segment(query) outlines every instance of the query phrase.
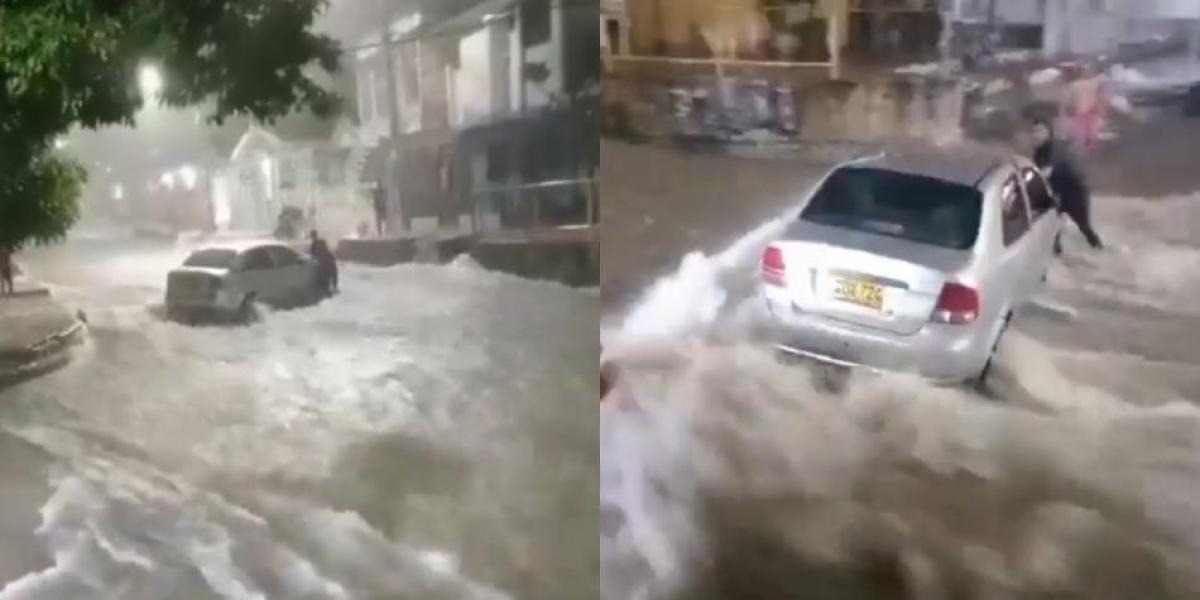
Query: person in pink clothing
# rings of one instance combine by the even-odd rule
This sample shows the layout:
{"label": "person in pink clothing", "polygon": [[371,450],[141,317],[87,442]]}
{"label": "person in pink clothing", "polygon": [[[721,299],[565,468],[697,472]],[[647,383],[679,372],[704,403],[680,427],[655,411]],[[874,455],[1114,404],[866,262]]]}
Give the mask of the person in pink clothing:
{"label": "person in pink clothing", "polygon": [[1104,122],[1106,101],[1102,82],[1094,66],[1085,63],[1079,76],[1067,88],[1066,109],[1072,120],[1076,140],[1081,150],[1090,151],[1098,143],[1100,132]]}

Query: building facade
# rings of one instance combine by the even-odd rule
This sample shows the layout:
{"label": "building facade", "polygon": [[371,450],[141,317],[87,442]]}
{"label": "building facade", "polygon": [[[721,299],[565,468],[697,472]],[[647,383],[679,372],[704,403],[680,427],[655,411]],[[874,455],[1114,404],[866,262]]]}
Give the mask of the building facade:
{"label": "building facade", "polygon": [[973,36],[997,30],[1001,46],[1035,50],[1047,56],[1106,52],[1123,43],[1133,43],[1168,37],[1185,37],[1200,16],[1200,3],[1193,0],[724,0],[708,2],[689,0],[614,0],[606,4],[601,24],[606,52],[615,57],[621,55],[786,63],[837,62],[865,65],[921,62],[939,59],[950,32],[943,30],[949,22],[955,36]]}
{"label": "building facade", "polygon": [[[525,130],[524,124],[565,103],[590,81],[598,81],[597,35],[579,35],[581,22],[594,34],[597,9],[564,0],[485,0],[457,13],[428,16],[415,12],[394,18],[389,29],[392,43],[382,44],[383,32],[365,32],[358,40],[353,58],[359,127],[357,145],[350,158],[364,193],[378,183],[386,192],[389,227],[394,233],[457,228],[476,222],[477,189],[495,183],[486,175],[508,170],[503,164],[517,148],[517,135],[506,136],[513,144],[506,150],[476,141],[490,136],[478,132],[509,128]],[[517,185],[539,172],[536,168],[505,176],[505,185]],[[595,73],[588,72],[588,56],[596,64]]]}

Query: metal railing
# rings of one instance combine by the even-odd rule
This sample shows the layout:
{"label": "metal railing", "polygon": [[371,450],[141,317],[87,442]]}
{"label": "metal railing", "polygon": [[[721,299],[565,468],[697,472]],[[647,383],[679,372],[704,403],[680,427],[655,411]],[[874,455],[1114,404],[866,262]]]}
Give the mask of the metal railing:
{"label": "metal railing", "polygon": [[474,189],[470,192],[472,211],[472,233],[502,230],[526,230],[550,228],[594,228],[599,221],[599,183],[597,178],[575,178],[509,185],[492,186]]}

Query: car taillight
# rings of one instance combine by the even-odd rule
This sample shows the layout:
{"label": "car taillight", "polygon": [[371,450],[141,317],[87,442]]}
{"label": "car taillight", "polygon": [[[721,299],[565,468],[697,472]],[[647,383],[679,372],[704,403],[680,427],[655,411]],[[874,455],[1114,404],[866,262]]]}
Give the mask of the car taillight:
{"label": "car taillight", "polygon": [[957,283],[946,283],[943,288],[931,317],[932,322],[955,324],[964,324],[974,322],[979,314],[980,304],[978,292],[973,288]]}
{"label": "car taillight", "polygon": [[761,260],[761,276],[764,282],[769,284],[781,286],[785,285],[786,281],[786,267],[781,249],[773,245],[767,247],[764,251]]}

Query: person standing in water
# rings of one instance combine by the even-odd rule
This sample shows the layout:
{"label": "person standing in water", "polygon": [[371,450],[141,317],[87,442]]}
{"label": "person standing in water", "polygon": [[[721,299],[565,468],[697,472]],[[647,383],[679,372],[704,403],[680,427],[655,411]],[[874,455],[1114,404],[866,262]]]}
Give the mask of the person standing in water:
{"label": "person standing in water", "polygon": [[[1032,126],[1032,134],[1035,144],[1033,161],[1046,177],[1049,184],[1061,202],[1060,212],[1065,212],[1074,222],[1093,248],[1099,249],[1104,246],[1092,226],[1090,216],[1090,191],[1081,172],[1072,159],[1064,145],[1055,140],[1053,128],[1046,119],[1034,119]],[[1062,248],[1056,238],[1055,252],[1060,253]]]}
{"label": "person standing in water", "polygon": [[4,245],[0,244],[0,294],[13,294],[15,289],[14,282],[15,267],[12,257],[13,253],[11,249]]}
{"label": "person standing in water", "polygon": [[310,254],[317,262],[317,272],[318,288],[323,295],[332,296],[338,292],[338,270],[335,256],[324,239],[320,237],[317,231],[313,230],[309,232],[310,242]]}
{"label": "person standing in water", "polygon": [[387,217],[386,195],[381,183],[377,182],[372,191],[372,196],[376,230],[377,237],[383,237],[386,230]]}

